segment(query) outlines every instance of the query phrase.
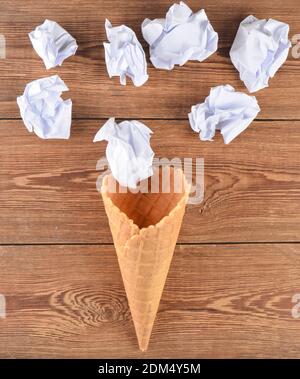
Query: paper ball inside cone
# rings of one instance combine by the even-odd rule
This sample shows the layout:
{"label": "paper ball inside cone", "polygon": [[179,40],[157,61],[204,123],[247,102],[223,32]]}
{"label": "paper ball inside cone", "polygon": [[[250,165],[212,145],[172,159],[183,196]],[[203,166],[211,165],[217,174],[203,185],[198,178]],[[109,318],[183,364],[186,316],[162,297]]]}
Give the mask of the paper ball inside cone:
{"label": "paper ball inside cone", "polygon": [[147,350],[152,330],[178,237],[184,215],[189,193],[189,186],[181,169],[169,167],[167,171],[163,168],[154,169],[154,176],[140,184],[140,188],[148,189],[133,193],[128,189],[122,188],[111,175],[104,176],[101,192],[110,226],[127,297],[129,304],[140,348],[143,352]]}

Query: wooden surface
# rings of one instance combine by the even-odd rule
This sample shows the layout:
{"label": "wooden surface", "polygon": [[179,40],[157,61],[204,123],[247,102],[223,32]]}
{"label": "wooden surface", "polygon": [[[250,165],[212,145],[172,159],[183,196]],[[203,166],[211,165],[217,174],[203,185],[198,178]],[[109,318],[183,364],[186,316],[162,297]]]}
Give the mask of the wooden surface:
{"label": "wooden surface", "polygon": [[[249,14],[262,18],[274,18],[290,24],[290,37],[300,32],[300,6],[298,0],[253,0],[187,1],[194,10],[204,7],[220,38],[219,51],[203,63],[191,62],[170,72],[156,70],[149,64],[150,82],[140,88],[120,86],[118,79],[109,80],[105,67],[102,43],[105,39],[104,20],[108,17],[114,26],[124,22],[133,28],[141,40],[140,25],[144,18],[162,17],[173,1],[112,0],[34,0],[9,0],[0,5],[0,34],[5,34],[7,45],[7,59],[0,61],[0,294],[6,295],[7,315],[5,320],[0,319],[0,357],[169,357],[213,358],[228,357],[300,357],[300,319],[293,319],[291,314],[293,294],[300,293],[300,106],[300,61],[290,55],[287,62],[270,82],[270,87],[256,94],[262,110],[257,119],[245,132],[229,145],[225,147],[219,134],[213,143],[203,143],[190,129],[187,118],[191,105],[203,101],[211,86],[229,83],[239,90],[246,91],[228,57],[228,53],[240,21]],[[99,194],[96,189],[97,172],[95,163],[105,154],[105,143],[92,144],[95,134],[108,116],[140,119],[154,131],[152,146],[158,157],[199,157],[205,159],[205,195],[202,204],[188,207],[148,352],[144,356],[139,352],[107,221]],[[69,87],[74,105],[72,135],[70,141],[43,141],[28,133],[20,120],[16,99],[30,80],[59,73]],[[79,44],[78,54],[66,61],[62,67],[47,72],[32,48],[27,34],[46,18],[56,20],[75,37]]]}
{"label": "wooden surface", "polygon": [[179,357],[207,358],[218,357],[287,357],[299,354],[299,321],[291,317],[291,296],[300,286],[299,268],[300,262],[300,247],[296,244],[230,245],[200,245],[178,246],[176,251],[159,310],[148,352],[144,354],[139,352],[134,330],[113,246],[48,246],[2,247],[0,251],[1,260],[5,267],[0,279],[1,287],[8,296],[7,311],[10,316],[2,324],[0,347],[4,357],[83,357],[146,357]]}
{"label": "wooden surface", "polygon": [[[179,239],[179,243],[224,242],[268,242],[297,241],[299,236],[300,214],[300,178],[299,174],[300,160],[300,121],[269,122],[263,121],[253,123],[243,134],[228,146],[224,145],[222,138],[218,135],[213,143],[201,143],[197,135],[191,130],[187,121],[174,121],[146,120],[147,125],[154,131],[151,143],[158,157],[205,157],[205,192],[204,201],[198,205],[189,206]],[[2,162],[0,173],[3,189],[0,193],[2,208],[0,215],[0,240],[7,244],[18,243],[111,243],[112,239],[100,194],[96,191],[96,181],[99,174],[96,169],[97,160],[105,155],[105,143],[92,144],[92,140],[103,121],[77,121],[73,123],[72,136],[69,141],[43,141],[29,134],[20,121],[0,121],[0,139],[2,146]]]}

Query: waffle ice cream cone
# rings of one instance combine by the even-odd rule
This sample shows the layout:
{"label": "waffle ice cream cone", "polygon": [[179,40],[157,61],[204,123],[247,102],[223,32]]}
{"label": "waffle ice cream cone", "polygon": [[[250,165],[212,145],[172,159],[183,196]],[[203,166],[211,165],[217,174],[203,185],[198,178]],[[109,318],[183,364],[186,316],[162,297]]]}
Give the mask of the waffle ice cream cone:
{"label": "waffle ice cream cone", "polygon": [[[143,352],[147,349],[149,341],[176,244],[184,215],[189,192],[189,188],[182,170],[168,167],[168,171],[170,186],[168,193],[163,193],[162,186],[165,181],[163,168],[156,169],[153,177],[141,184],[148,186],[148,193],[139,192],[135,193],[130,192],[122,193],[125,189],[119,186],[110,174],[104,178],[101,191],[112,234],[120,268],[133,320],[140,348]],[[181,190],[177,191],[179,183]],[[114,186],[117,191],[111,191]],[[157,193],[152,192],[155,187]]]}

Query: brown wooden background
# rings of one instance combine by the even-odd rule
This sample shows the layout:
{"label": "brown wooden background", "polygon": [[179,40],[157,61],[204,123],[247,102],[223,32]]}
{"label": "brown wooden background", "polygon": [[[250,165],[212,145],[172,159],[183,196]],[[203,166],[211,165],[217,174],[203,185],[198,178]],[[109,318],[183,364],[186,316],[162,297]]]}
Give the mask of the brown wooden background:
{"label": "brown wooden background", "polygon": [[[0,321],[0,357],[216,357],[300,357],[300,319],[292,319],[291,312],[293,295],[300,292],[300,155],[300,61],[291,56],[267,88],[256,94],[262,110],[258,118],[244,133],[227,147],[218,135],[213,143],[202,143],[189,127],[187,115],[192,105],[203,101],[212,86],[229,83],[239,90],[246,91],[229,59],[228,53],[240,21],[249,14],[262,18],[274,18],[290,24],[290,37],[300,32],[300,5],[298,0],[219,0],[187,1],[194,11],[204,7],[220,39],[219,51],[203,63],[191,62],[170,72],[157,70],[149,64],[150,81],[144,86],[137,89],[130,84],[122,88],[117,78],[110,80],[106,72],[102,43],[105,39],[104,24],[106,16],[115,25],[124,23],[133,28],[141,40],[140,26],[144,18],[162,17],[173,1],[119,0],[8,0],[0,4],[0,33],[5,35],[7,43],[7,59],[0,61],[0,293],[7,297],[7,318]],[[154,130],[152,145],[158,157],[203,157],[205,161],[205,198],[202,204],[188,208],[148,351],[145,355],[139,353],[135,335],[102,202],[95,188],[97,176],[96,161],[104,155],[105,144],[93,144],[92,139],[106,118],[111,116],[141,120]],[[29,81],[58,73],[69,87],[74,106],[72,136],[69,141],[43,141],[28,133],[20,120],[16,99]],[[64,63],[63,67],[47,72],[31,46],[27,34],[46,18],[57,21],[74,36],[79,44],[78,54]]]}

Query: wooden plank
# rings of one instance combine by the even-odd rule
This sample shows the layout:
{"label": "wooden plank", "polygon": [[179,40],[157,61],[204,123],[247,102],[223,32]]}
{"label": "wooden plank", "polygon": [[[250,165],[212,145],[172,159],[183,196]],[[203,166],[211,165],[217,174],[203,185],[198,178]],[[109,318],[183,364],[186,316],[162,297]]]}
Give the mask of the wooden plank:
{"label": "wooden plank", "polygon": [[[196,133],[192,132],[187,121],[146,121],[147,125],[153,130],[152,145],[157,157],[205,158],[205,195],[202,204],[188,206],[179,241],[183,243],[218,242],[246,242],[299,241],[300,203],[300,178],[299,174],[300,122],[255,122],[241,135],[229,145],[225,146],[219,134],[214,142],[201,142]],[[72,138],[68,141],[42,141],[34,135],[30,135],[20,121],[1,121],[0,126],[0,145],[1,155],[0,178],[1,187],[0,196],[0,244],[31,243],[111,243],[112,241],[100,194],[96,191],[96,183],[99,172],[95,171],[97,160],[104,156],[106,143],[93,144],[92,140],[100,125],[99,121],[75,121],[72,128]]]}
{"label": "wooden plank", "polygon": [[[297,0],[273,1],[271,7],[269,1],[223,0],[216,2],[209,0],[204,1],[190,0],[189,5],[196,11],[200,6],[205,8],[210,19],[220,37],[220,46],[219,51],[203,63],[192,62],[171,72],[156,70],[149,64],[150,81],[141,88],[134,88],[131,83],[126,87],[121,86],[117,78],[110,80],[106,72],[102,42],[105,41],[104,21],[107,16],[115,25],[125,23],[133,28],[141,39],[140,26],[144,18],[163,17],[171,3],[170,0],[151,1],[105,0],[67,1],[29,0],[22,2],[18,0],[12,0],[2,3],[0,15],[0,33],[5,35],[7,42],[7,59],[0,61],[0,118],[19,118],[19,111],[16,104],[16,97],[22,94],[25,86],[29,81],[57,73],[63,78],[70,89],[69,95],[74,103],[74,118],[100,118],[112,115],[125,118],[146,118],[185,119],[192,105],[203,101],[208,94],[210,87],[227,83],[231,84],[238,90],[246,91],[230,61],[228,53],[240,21],[249,14],[254,14],[261,19],[270,17],[290,23],[292,35],[299,33],[300,15],[300,8]],[[258,93],[257,97],[261,107],[260,119],[300,119],[300,110],[297,100],[300,96],[300,60],[293,59],[291,54],[289,60],[271,82],[271,87]],[[27,35],[34,27],[42,22],[45,18],[53,19],[62,24],[77,40],[80,46],[78,54],[64,63],[63,67],[46,72],[42,62],[33,50]]]}
{"label": "wooden plank", "polygon": [[0,293],[6,297],[7,309],[6,319],[0,319],[0,356],[14,358],[22,357],[77,358],[141,358],[164,358],[261,357],[300,358],[300,319],[292,318],[292,297],[300,290],[300,244],[265,245],[181,246],[177,247],[159,310],[148,352],[144,354],[139,353],[134,330],[113,246],[50,246],[0,247],[1,260]]}

